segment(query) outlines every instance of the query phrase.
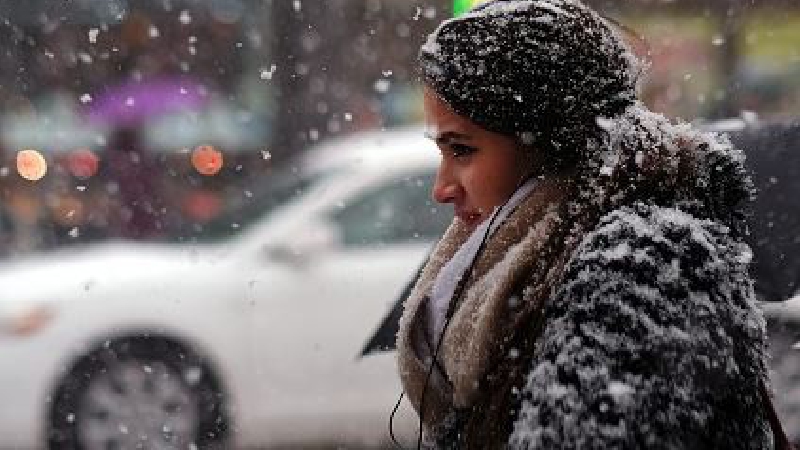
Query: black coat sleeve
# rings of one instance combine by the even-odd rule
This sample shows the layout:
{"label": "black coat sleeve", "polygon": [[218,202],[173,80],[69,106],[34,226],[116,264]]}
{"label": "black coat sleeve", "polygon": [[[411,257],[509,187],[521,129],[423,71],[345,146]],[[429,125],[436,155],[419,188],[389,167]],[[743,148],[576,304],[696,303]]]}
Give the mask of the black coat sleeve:
{"label": "black coat sleeve", "polygon": [[759,384],[766,375],[764,321],[753,299],[752,284],[748,276],[749,248],[731,238],[724,227],[698,219],[676,210],[640,205],[606,215],[596,230],[584,238],[569,263],[563,280],[545,311],[545,326],[537,346],[530,372],[521,391],[521,404],[510,440],[510,448],[563,449],[666,448],[709,449],[750,449],[771,448],[771,433],[759,396]]}

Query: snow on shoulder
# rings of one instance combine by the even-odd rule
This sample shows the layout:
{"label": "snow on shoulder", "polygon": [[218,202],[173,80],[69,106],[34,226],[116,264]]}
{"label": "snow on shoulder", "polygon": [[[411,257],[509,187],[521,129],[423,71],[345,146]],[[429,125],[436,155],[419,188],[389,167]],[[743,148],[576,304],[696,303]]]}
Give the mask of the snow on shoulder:
{"label": "snow on shoulder", "polygon": [[676,209],[640,204],[607,214],[595,231],[584,238],[566,271],[567,282],[558,290],[546,310],[546,325],[522,394],[522,408],[511,438],[511,448],[594,448],[595,442],[603,442],[610,448],[703,448],[699,443],[709,431],[734,424],[754,428],[719,438],[719,442],[732,442],[731,448],[766,448],[765,442],[755,442],[759,420],[745,420],[747,405],[758,404],[758,380],[765,376],[763,331],[765,324],[756,308],[746,268],[747,246],[731,239],[727,228],[712,221],[698,219]]}

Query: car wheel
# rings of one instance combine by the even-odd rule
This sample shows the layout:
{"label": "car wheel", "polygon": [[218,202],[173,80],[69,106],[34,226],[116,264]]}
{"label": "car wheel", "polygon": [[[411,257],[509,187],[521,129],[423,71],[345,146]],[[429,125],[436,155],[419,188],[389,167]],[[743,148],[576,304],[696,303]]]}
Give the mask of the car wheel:
{"label": "car wheel", "polygon": [[223,410],[223,398],[217,382],[202,360],[173,342],[151,337],[141,337],[110,342],[81,360],[66,376],[56,392],[50,417],[49,448],[54,449],[108,450],[113,449],[187,449],[214,447],[221,444],[226,437],[227,425]]}

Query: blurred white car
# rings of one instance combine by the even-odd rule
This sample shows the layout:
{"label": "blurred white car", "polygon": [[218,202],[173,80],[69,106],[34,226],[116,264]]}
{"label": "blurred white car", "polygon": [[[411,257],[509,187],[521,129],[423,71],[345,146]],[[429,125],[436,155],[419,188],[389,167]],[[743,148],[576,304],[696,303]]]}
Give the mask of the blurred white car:
{"label": "blurred white car", "polygon": [[760,122],[744,113],[744,120],[726,120],[710,124],[707,129],[727,132],[734,143],[746,152],[746,163],[751,171],[758,195],[750,210],[748,242],[753,250],[753,264],[749,270],[755,281],[756,294],[763,300],[762,305],[767,321],[772,386],[775,393],[774,403],[788,437],[796,444],[800,444],[800,294],[800,240],[797,235],[800,228],[800,149],[800,124],[797,120],[769,122]]}
{"label": "blurred white car", "polygon": [[770,376],[773,390],[775,393],[774,402],[778,414],[788,437],[796,444],[800,443],[800,295],[783,302],[762,303],[768,325],[770,362]]}
{"label": "blurred white car", "polygon": [[[223,448],[328,444],[367,446],[386,445],[388,417],[400,390],[392,353],[357,358],[359,350],[443,230],[452,213],[436,209],[429,199],[430,184],[438,159],[436,147],[415,130],[370,133],[340,140],[308,152],[298,165],[293,182],[275,181],[289,195],[233,238],[217,244],[168,244],[106,243],[8,262],[0,266],[0,425],[1,447],[22,448],[130,449],[135,448],[203,448],[220,441]],[[412,414],[407,412],[399,423],[401,436],[415,433]]]}

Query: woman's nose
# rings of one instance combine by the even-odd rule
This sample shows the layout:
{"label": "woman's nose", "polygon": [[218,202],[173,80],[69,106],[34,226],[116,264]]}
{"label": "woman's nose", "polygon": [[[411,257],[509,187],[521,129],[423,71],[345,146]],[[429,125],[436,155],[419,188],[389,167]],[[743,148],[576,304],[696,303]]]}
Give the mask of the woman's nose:
{"label": "woman's nose", "polygon": [[457,199],[461,190],[455,179],[449,175],[445,168],[440,166],[439,170],[437,172],[432,191],[432,196],[435,201],[439,203],[454,203]]}

